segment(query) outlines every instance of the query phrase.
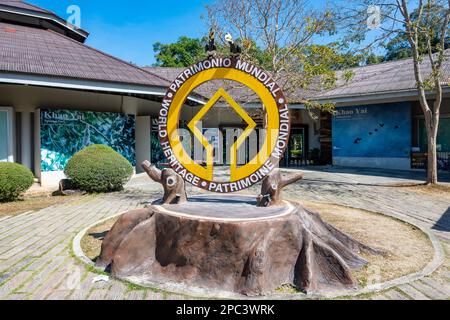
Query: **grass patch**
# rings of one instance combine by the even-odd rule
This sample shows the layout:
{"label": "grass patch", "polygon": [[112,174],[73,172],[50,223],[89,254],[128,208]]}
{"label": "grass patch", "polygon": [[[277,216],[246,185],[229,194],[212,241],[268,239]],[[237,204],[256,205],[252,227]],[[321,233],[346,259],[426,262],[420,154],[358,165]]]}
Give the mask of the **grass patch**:
{"label": "grass patch", "polygon": [[85,235],[81,240],[80,244],[81,248],[86,256],[94,262],[100,254],[102,242],[107,233],[118,219],[121,216],[117,216],[106,221],[89,229]]}
{"label": "grass patch", "polygon": [[428,196],[437,197],[441,199],[445,199],[450,200],[450,185],[448,184],[443,184],[431,185],[421,184],[423,185],[418,185],[404,188],[410,191],[426,195]]}
{"label": "grass patch", "polygon": [[296,287],[289,284],[285,284],[280,287],[276,288],[275,292],[277,293],[284,294],[295,294],[302,293]]}
{"label": "grass patch", "polygon": [[125,282],[127,286],[127,290],[130,291],[146,291],[148,288],[141,286],[127,281],[123,281]]}
{"label": "grass patch", "polygon": [[0,203],[0,217],[5,216],[13,216],[21,214],[26,212],[33,211],[37,211],[54,205],[66,203],[75,199],[80,199],[84,196],[53,196],[50,194],[44,193],[46,194],[25,195],[22,199],[12,202],[4,203]]}
{"label": "grass patch", "polygon": [[383,250],[387,254],[383,255],[360,254],[362,257],[368,261],[368,264],[360,270],[354,270],[353,274],[361,287],[390,280],[396,278],[421,270],[432,260],[434,254],[434,250],[431,242],[427,236],[420,230],[413,226],[402,221],[372,212],[337,205],[309,202],[303,202],[304,205],[314,211],[319,212],[322,218],[337,228],[361,242],[375,248]]}

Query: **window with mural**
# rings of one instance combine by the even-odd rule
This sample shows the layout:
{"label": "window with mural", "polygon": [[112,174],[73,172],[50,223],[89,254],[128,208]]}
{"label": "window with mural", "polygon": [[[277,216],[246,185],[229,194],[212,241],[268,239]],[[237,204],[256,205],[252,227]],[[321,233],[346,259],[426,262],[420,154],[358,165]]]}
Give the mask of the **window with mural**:
{"label": "window with mural", "polygon": [[96,112],[89,112],[70,110],[59,110],[41,109],[40,125],[41,149],[41,167],[42,171],[62,171],[68,161],[75,153],[92,144],[103,144],[109,146],[122,155],[135,167],[135,116],[118,113]]}
{"label": "window with mural", "polygon": [[337,108],[332,120],[332,127],[333,157],[365,157],[388,158],[410,158],[411,148],[411,109],[409,103],[394,103],[390,104],[386,104]]}

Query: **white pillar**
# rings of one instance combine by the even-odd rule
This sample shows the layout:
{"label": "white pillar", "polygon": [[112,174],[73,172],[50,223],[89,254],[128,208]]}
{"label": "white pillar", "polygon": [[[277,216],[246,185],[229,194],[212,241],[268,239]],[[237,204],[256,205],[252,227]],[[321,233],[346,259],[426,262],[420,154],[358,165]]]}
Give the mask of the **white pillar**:
{"label": "white pillar", "polygon": [[21,112],[21,143],[20,147],[21,153],[21,163],[28,168],[32,169],[32,156],[31,152],[32,148],[31,123],[31,112]]}
{"label": "white pillar", "polygon": [[141,163],[146,160],[151,160],[151,120],[149,116],[137,116],[136,119],[135,138],[136,142],[135,146],[136,162],[136,173],[144,172],[141,167]]}

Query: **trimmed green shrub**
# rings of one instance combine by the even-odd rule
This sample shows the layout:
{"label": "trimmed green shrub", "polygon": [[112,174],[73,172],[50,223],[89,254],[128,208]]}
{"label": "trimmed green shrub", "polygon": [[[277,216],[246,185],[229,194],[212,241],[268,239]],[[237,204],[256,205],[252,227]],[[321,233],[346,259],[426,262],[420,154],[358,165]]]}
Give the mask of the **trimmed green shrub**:
{"label": "trimmed green shrub", "polygon": [[133,168],[128,160],[108,146],[102,145],[90,145],[77,153],[69,160],[65,168],[65,173],[73,182],[76,187],[84,191],[92,193],[97,192],[106,192],[122,190],[124,185],[131,177],[133,173]]}
{"label": "trimmed green shrub", "polygon": [[0,162],[0,202],[5,202],[17,200],[20,195],[31,187],[34,181],[34,175],[29,169],[24,166],[16,163]]}

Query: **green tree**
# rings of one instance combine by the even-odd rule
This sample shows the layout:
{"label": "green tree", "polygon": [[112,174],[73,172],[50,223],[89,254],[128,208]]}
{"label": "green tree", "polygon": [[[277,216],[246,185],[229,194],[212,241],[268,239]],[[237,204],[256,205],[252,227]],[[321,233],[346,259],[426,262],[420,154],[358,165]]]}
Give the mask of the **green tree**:
{"label": "green tree", "polygon": [[[430,26],[429,34],[420,33],[418,39],[418,48],[420,55],[428,54],[427,36],[429,36],[431,51],[434,53],[438,51],[438,46],[440,42],[441,34],[441,27],[439,23],[444,19],[445,11],[444,7],[435,3],[430,3],[429,7],[426,10],[427,14],[423,15],[423,8],[421,13],[420,8],[416,8],[410,15],[410,19],[412,23],[417,23]],[[385,46],[386,51],[385,60],[389,61],[412,57],[413,54],[408,39],[406,32],[401,32],[387,42]],[[444,45],[447,49],[450,44],[450,39],[446,36]],[[419,15],[422,21],[418,23]]]}
{"label": "green tree", "polygon": [[372,53],[372,54],[367,55],[367,57],[365,59],[365,63],[366,65],[377,64],[386,61],[385,57],[381,55],[377,55]]}
{"label": "green tree", "polygon": [[175,43],[168,44],[164,44],[160,42],[156,42],[153,46],[153,50],[155,54],[156,61],[155,66],[168,67],[186,67],[205,58],[206,56],[204,48],[204,43],[201,39],[191,38],[182,35]]}
{"label": "green tree", "polygon": [[[328,86],[336,80],[334,72],[338,65],[334,59],[339,55],[335,48],[323,45],[316,45],[314,39],[334,32],[334,23],[333,14],[326,10],[317,10],[305,0],[294,1],[286,0],[214,0],[207,8],[210,26],[216,30],[217,38],[220,42],[226,33],[234,35],[242,50],[241,57],[258,65],[271,72],[272,77],[278,82],[292,102],[303,103],[308,106],[323,107],[306,99],[304,95],[299,95],[299,87],[305,90],[314,89],[323,86]],[[326,109],[331,106],[327,105]]]}
{"label": "green tree", "polygon": [[376,6],[381,16],[378,27],[378,35],[370,41],[369,47],[378,45],[382,47],[391,41],[392,46],[392,59],[400,55],[411,56],[411,64],[413,68],[419,102],[423,113],[428,142],[427,183],[434,184],[438,183],[437,168],[437,138],[443,94],[444,81],[443,74],[444,62],[448,57],[448,52],[445,48],[448,43],[450,19],[450,0],[418,0],[414,1],[402,0],[355,0],[352,5],[340,8],[340,23],[347,32],[346,40],[361,44],[368,34],[369,21],[367,15],[367,11],[370,6]]}

